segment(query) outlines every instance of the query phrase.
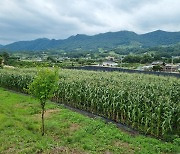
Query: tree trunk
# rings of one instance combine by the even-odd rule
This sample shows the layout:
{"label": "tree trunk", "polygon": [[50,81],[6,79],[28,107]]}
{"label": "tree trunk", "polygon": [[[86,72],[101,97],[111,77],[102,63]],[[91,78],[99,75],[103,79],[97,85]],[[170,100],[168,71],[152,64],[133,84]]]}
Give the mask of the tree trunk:
{"label": "tree trunk", "polygon": [[44,126],[44,115],[45,107],[45,103],[43,102],[41,102],[42,110],[42,136],[44,136],[45,129]]}

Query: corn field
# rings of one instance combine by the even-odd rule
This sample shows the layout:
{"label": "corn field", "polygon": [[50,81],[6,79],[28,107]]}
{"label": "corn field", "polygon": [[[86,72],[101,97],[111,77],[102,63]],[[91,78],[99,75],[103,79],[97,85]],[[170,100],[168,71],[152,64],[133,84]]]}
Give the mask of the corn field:
{"label": "corn field", "polygon": [[[180,79],[169,77],[160,77],[151,75],[133,74],[114,72],[96,72],[90,71],[68,70],[61,70],[59,76],[60,78],[59,83],[59,87],[53,98],[56,102],[66,104],[79,109],[91,112],[124,124],[146,134],[150,134],[157,137],[164,138],[172,136],[179,137],[180,133]],[[22,92],[24,92],[28,84],[32,81],[36,71],[28,69],[22,70],[0,70],[0,86]]]}

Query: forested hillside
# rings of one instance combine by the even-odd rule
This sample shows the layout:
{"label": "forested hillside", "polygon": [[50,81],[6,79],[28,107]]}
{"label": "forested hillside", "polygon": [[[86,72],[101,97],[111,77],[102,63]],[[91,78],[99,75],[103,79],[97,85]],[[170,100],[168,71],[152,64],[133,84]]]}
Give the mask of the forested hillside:
{"label": "forested hillside", "polygon": [[111,32],[103,33],[91,36],[79,34],[75,35],[77,36],[72,36],[68,38],[63,40],[59,40],[43,38],[30,41],[21,41],[6,45],[0,48],[6,49],[12,51],[38,51],[43,50],[56,49],[68,51],[76,50],[80,49],[85,50],[96,50],[99,48],[110,49],[123,46],[140,47],[151,47],[167,45],[175,44],[179,42],[180,42],[180,32],[167,32],[159,30],[157,31],[156,31],[140,35],[133,32],[127,31]]}

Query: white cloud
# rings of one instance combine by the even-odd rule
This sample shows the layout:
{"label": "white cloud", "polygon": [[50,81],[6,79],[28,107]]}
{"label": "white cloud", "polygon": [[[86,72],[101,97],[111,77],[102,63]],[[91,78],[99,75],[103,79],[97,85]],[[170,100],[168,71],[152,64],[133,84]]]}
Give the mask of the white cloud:
{"label": "white cloud", "polygon": [[180,0],[150,0],[152,1],[144,0],[93,0],[46,0],[2,0],[0,3],[0,44],[13,42],[14,41],[35,39],[41,37],[55,38],[57,39],[66,38],[71,35],[74,35],[78,33],[82,33],[92,35],[98,33],[110,31],[114,31],[127,30],[134,31],[138,33],[143,33],[158,29],[166,30],[171,31],[180,31],[180,10],[179,8],[180,4]]}

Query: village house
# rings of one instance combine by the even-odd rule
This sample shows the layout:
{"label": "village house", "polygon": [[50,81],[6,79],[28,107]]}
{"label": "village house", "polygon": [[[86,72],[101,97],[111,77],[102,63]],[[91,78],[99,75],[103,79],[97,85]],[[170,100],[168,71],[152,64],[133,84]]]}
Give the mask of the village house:
{"label": "village house", "polygon": [[155,65],[161,65],[159,66],[165,65],[165,63],[161,61],[156,61],[152,62],[153,67]]}
{"label": "village house", "polygon": [[168,64],[165,63],[160,61],[155,61],[154,63],[153,61],[151,65],[144,66],[143,65],[142,70],[147,71],[152,71],[153,69],[153,67],[158,66],[159,66],[163,69],[160,71],[169,72],[178,72],[180,68],[180,65]]}
{"label": "village house", "polygon": [[145,71],[152,71],[153,65],[149,65],[147,66],[143,66],[141,69]]}
{"label": "village house", "polygon": [[167,64],[163,67],[163,71],[168,72],[178,72],[179,66],[177,65]]}
{"label": "village house", "polygon": [[104,61],[102,64],[102,66],[107,66],[110,67],[108,66],[113,67],[117,67],[118,65],[118,63],[111,61]]}
{"label": "village house", "polygon": [[114,61],[115,59],[115,57],[109,56],[105,58],[106,60],[110,61]]}

